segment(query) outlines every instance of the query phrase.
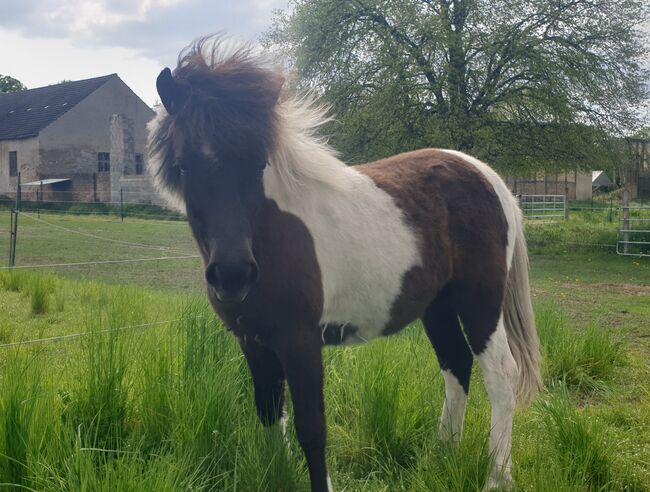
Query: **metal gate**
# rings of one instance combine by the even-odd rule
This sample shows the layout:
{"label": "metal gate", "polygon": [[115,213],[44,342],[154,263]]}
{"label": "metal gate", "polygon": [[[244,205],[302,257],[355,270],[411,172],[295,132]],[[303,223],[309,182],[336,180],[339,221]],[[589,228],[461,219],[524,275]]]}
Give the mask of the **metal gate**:
{"label": "metal gate", "polygon": [[555,221],[566,220],[566,195],[519,195],[518,198],[525,219]]}
{"label": "metal gate", "polygon": [[650,206],[623,206],[619,215],[619,220],[617,232],[617,243],[616,248],[617,254],[625,256],[650,256]]}

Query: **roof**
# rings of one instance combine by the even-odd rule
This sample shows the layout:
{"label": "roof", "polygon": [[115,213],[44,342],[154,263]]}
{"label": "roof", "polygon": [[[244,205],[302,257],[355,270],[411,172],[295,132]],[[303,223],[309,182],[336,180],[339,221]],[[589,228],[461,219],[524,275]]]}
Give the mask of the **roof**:
{"label": "roof", "polygon": [[613,183],[604,171],[592,171],[592,186],[603,186],[605,187],[614,185]]}
{"label": "roof", "polygon": [[54,85],[12,93],[0,94],[0,140],[12,140],[23,139],[37,136],[41,130],[57,119],[113,77],[117,77],[117,73],[104,76],[77,81],[66,82]]}
{"label": "roof", "polygon": [[44,179],[30,182],[21,184],[21,186],[33,186],[48,185],[62,182],[71,181],[71,178],[46,178],[48,179]]}

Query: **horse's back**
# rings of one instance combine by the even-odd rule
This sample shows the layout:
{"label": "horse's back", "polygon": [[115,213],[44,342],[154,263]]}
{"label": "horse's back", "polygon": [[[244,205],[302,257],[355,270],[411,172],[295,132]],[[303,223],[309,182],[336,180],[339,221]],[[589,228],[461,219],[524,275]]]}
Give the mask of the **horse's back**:
{"label": "horse's back", "polygon": [[509,246],[514,243],[514,230],[516,226],[516,207],[506,186],[496,173],[484,163],[458,152],[435,149],[424,149],[398,155],[360,166],[359,171],[371,177],[377,186],[391,195],[421,239],[422,268],[409,273],[404,282],[405,298],[417,298],[422,291],[433,297],[448,284],[458,285],[460,289],[479,286],[501,294],[504,290],[510,253]]}

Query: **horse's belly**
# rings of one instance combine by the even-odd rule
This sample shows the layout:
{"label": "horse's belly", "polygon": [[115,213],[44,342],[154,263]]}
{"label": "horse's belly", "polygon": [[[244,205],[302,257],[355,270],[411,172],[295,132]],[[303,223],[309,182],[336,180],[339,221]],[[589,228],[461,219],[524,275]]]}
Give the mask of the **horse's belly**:
{"label": "horse's belly", "polygon": [[347,278],[346,286],[339,283],[338,290],[333,286],[324,285],[324,303],[321,321],[322,336],[324,343],[338,345],[364,343],[382,335],[390,324],[392,320],[391,311],[396,300],[402,292],[402,282],[403,272],[393,271],[394,275],[383,275],[376,270],[370,279],[362,274],[353,275],[354,267],[349,265],[350,274]]}

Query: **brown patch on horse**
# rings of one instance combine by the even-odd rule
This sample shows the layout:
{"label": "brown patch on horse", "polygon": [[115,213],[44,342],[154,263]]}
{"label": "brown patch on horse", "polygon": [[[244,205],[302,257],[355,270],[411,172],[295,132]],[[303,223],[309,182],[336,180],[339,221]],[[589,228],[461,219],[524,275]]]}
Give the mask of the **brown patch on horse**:
{"label": "brown patch on horse", "polygon": [[[225,304],[218,301],[212,291],[208,288],[208,294],[214,309],[230,330],[241,339],[251,338],[274,349],[287,337],[306,336],[310,337],[319,336],[318,325],[322,313],[323,299],[321,276],[312,236],[306,226],[296,217],[280,210],[274,201],[266,199],[260,209],[256,227],[253,231],[253,252],[260,269],[260,277],[243,303],[235,304]],[[314,333],[295,333],[296,326]]]}
{"label": "brown patch on horse", "polygon": [[[395,332],[422,315],[431,302],[446,285],[450,286],[472,284],[500,294],[489,295],[486,304],[495,304],[494,295],[503,296],[507,274],[506,251],[508,225],[497,194],[484,175],[471,164],[454,155],[433,148],[403,154],[358,167],[359,171],[371,177],[378,187],[390,194],[420,238],[422,265],[411,269],[404,275],[402,292],[391,308],[391,320],[385,330],[385,334]],[[496,299],[496,305],[500,306],[503,299]],[[457,303],[462,303],[462,299],[453,299]]]}

